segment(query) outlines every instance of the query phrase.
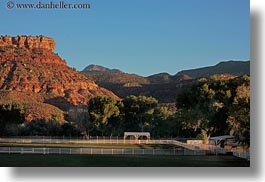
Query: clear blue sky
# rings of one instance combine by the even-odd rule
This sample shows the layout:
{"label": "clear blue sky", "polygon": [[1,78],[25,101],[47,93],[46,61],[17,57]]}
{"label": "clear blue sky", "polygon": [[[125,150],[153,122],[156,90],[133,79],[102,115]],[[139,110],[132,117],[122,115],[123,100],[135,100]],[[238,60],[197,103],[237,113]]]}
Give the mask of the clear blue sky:
{"label": "clear blue sky", "polygon": [[[97,64],[111,68],[117,68],[129,73],[136,73],[144,76],[162,72],[166,72],[173,74],[181,70],[212,65],[224,60],[250,60],[250,17],[249,0],[82,0],[70,1],[65,0],[65,2],[79,2],[91,4],[91,9],[87,10],[23,10],[15,9],[9,10],[5,7],[7,0],[2,0],[0,3],[0,21],[1,19],[0,32],[1,35],[45,35],[53,38],[57,41],[56,52],[69,63],[67,64],[80,70],[90,64]],[[39,2],[30,0],[21,0],[18,2]]]}

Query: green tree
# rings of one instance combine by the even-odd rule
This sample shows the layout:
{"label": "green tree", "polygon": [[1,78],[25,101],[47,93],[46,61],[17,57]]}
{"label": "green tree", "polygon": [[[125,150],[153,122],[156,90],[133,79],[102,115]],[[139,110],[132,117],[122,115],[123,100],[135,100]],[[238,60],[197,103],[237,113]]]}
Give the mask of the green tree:
{"label": "green tree", "polygon": [[124,117],[125,119],[124,112],[124,106],[123,102],[117,102],[117,105],[119,109],[119,115],[114,117],[111,117],[108,122],[109,128],[109,132],[112,137],[112,135],[119,136],[123,135],[125,127],[124,129]]}
{"label": "green tree", "polygon": [[39,136],[46,136],[48,135],[48,131],[47,124],[45,119],[38,119],[24,124],[26,125],[24,126],[22,134],[24,135]]}
{"label": "green tree", "polygon": [[119,116],[120,112],[117,101],[113,98],[112,97],[100,96],[96,96],[98,97],[91,98],[88,103],[88,112],[90,120],[95,124],[96,129],[100,131],[102,135],[107,134],[111,131],[111,126],[113,119],[113,118],[117,118]]}
{"label": "green tree", "polygon": [[[10,104],[4,104],[0,105],[0,135],[12,135],[13,132],[11,131],[18,130],[14,128],[18,128],[18,125],[23,123],[25,119],[24,110],[23,105],[17,103],[14,103]],[[12,130],[9,130],[10,129]]]}
{"label": "green tree", "polygon": [[[228,88],[225,80],[220,80],[215,77],[211,77],[210,79],[201,79],[196,83],[192,86],[191,90],[182,94],[178,96],[177,103],[177,107],[180,111],[178,112],[179,116],[186,125],[186,130],[188,127],[195,130],[195,132],[199,131],[200,135],[203,139],[206,144],[212,134],[225,134],[227,127],[226,119],[227,121],[227,114],[229,102],[229,95],[227,90]],[[182,119],[185,118],[185,121]]]}
{"label": "green tree", "polygon": [[144,128],[148,129],[148,127],[150,131],[150,125],[153,119],[153,115],[154,111],[157,106],[158,102],[155,98],[151,97],[141,96],[135,97],[137,96],[127,96],[123,101],[124,106],[125,120],[125,126],[126,130],[131,131],[144,131]]}
{"label": "green tree", "polygon": [[171,107],[168,103],[168,105],[162,104],[164,105],[160,104],[155,108],[153,115],[153,120],[151,120],[151,122],[150,127],[151,125],[150,131],[152,136],[155,137],[166,137],[175,136],[177,133],[177,128],[174,126],[176,126],[175,117],[174,118],[175,111],[172,111]]}
{"label": "green tree", "polygon": [[[199,131],[202,138],[207,142],[210,136],[215,135],[222,135],[230,133],[243,140],[247,139],[249,137],[239,137],[241,130],[246,136],[249,131],[249,112],[250,92],[249,81],[250,79],[248,75],[240,77],[227,79],[221,79],[221,77],[215,76],[211,77],[208,79],[201,79],[191,87],[192,88],[177,96],[177,117],[181,120],[182,124],[186,129],[189,128],[193,129],[195,132]],[[235,127],[240,125],[240,128]],[[237,117],[238,114],[242,116]]]}
{"label": "green tree", "polygon": [[230,130],[230,134],[234,136],[238,142],[239,141],[242,144],[247,146],[248,148],[250,145],[250,77],[245,75],[245,76],[234,81],[232,84],[237,85],[236,89],[235,90],[235,97],[234,97],[232,106],[229,111],[228,123],[229,125]]}
{"label": "green tree", "polygon": [[89,138],[90,134],[90,132],[92,132],[95,126],[95,123],[90,119],[88,111],[86,107],[81,106],[77,106],[70,109],[69,108],[68,115],[68,120],[71,122],[76,124],[76,126],[80,131],[81,135],[86,136],[84,137]]}

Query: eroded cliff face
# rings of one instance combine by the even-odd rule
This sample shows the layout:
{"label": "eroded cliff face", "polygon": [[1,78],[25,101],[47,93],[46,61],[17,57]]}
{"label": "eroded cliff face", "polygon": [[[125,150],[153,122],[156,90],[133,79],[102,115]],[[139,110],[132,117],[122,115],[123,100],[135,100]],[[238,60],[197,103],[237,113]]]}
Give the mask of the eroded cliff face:
{"label": "eroded cliff face", "polygon": [[0,39],[0,47],[3,46],[11,46],[17,48],[36,49],[45,49],[49,50],[53,52],[56,45],[56,42],[52,38],[41,36],[18,36],[14,37],[6,36],[1,36]]}
{"label": "eroded cliff face", "polygon": [[53,52],[56,44],[54,40],[51,38],[46,37],[42,36],[21,36],[13,37],[5,36],[1,36],[0,39],[0,62],[13,61],[18,61],[16,60],[24,61],[41,62],[39,63],[66,65],[66,62],[59,57],[58,55]]}
{"label": "eroded cliff face", "polygon": [[[78,105],[87,105],[89,98],[100,95],[105,96],[110,96],[119,99],[117,96],[110,91],[99,86],[96,83],[77,71],[67,66],[65,61],[62,60],[58,55],[53,53],[55,43],[52,38],[38,37],[26,37],[23,36],[19,37],[1,37],[0,42],[0,104],[6,102],[21,102],[27,105],[49,104],[66,111],[71,107]],[[32,114],[35,107],[30,107],[31,111],[25,111],[31,116],[35,116],[47,118],[44,114]],[[15,92],[18,97],[11,97],[7,100],[7,96],[1,96],[3,92],[8,92],[8,95],[14,95]],[[45,113],[44,108],[36,108],[38,113]],[[35,117],[27,117],[30,118],[35,119]],[[26,100],[26,95],[29,96]],[[31,99],[38,97],[38,99]]]}

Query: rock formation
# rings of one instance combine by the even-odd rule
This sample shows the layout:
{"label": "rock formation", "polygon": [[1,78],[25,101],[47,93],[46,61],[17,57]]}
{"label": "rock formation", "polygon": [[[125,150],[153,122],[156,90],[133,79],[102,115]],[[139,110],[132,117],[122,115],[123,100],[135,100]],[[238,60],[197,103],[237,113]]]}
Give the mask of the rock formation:
{"label": "rock formation", "polygon": [[28,61],[44,63],[51,64],[55,64],[66,65],[66,62],[59,57],[58,55],[53,52],[56,44],[54,40],[51,38],[46,37],[42,36],[21,36],[13,37],[5,36],[1,36],[0,39],[0,64],[1,62],[12,61],[18,61],[16,60]]}
{"label": "rock formation", "polygon": [[54,40],[51,38],[46,37],[42,36],[18,36],[14,37],[6,36],[1,36],[0,39],[0,47],[3,46],[11,46],[17,48],[37,49],[45,49],[49,50],[53,52],[56,44]]}
{"label": "rock formation", "polygon": [[[53,53],[55,43],[53,39],[41,36],[33,37],[34,36],[9,37],[5,36],[0,38],[0,103],[13,102],[17,102],[25,104],[25,108],[30,108],[30,111],[27,111],[29,120],[43,117],[47,119],[47,115],[44,110],[51,111],[50,117],[53,113],[54,109],[48,109],[47,105],[52,105],[64,111],[68,111],[69,108],[78,105],[87,105],[89,99],[92,97],[101,95],[114,97],[116,99],[120,99],[110,91],[97,85],[96,83],[77,71],[67,66],[65,61],[62,60],[57,54]],[[42,107],[35,108],[31,106],[40,106]]]}

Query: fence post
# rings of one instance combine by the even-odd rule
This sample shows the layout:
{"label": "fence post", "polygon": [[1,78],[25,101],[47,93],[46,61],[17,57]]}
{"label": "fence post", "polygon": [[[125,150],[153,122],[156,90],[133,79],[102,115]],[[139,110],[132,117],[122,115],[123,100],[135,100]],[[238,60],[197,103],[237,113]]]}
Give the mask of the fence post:
{"label": "fence post", "polygon": [[113,154],[113,148],[112,150],[112,156]]}
{"label": "fence post", "polygon": [[155,155],[155,149],[153,149],[153,155]]}
{"label": "fence post", "polygon": [[90,154],[92,155],[93,153],[93,149],[91,148]]}
{"label": "fence post", "polygon": [[142,150],[143,154],[144,156],[145,154],[145,149]]}

